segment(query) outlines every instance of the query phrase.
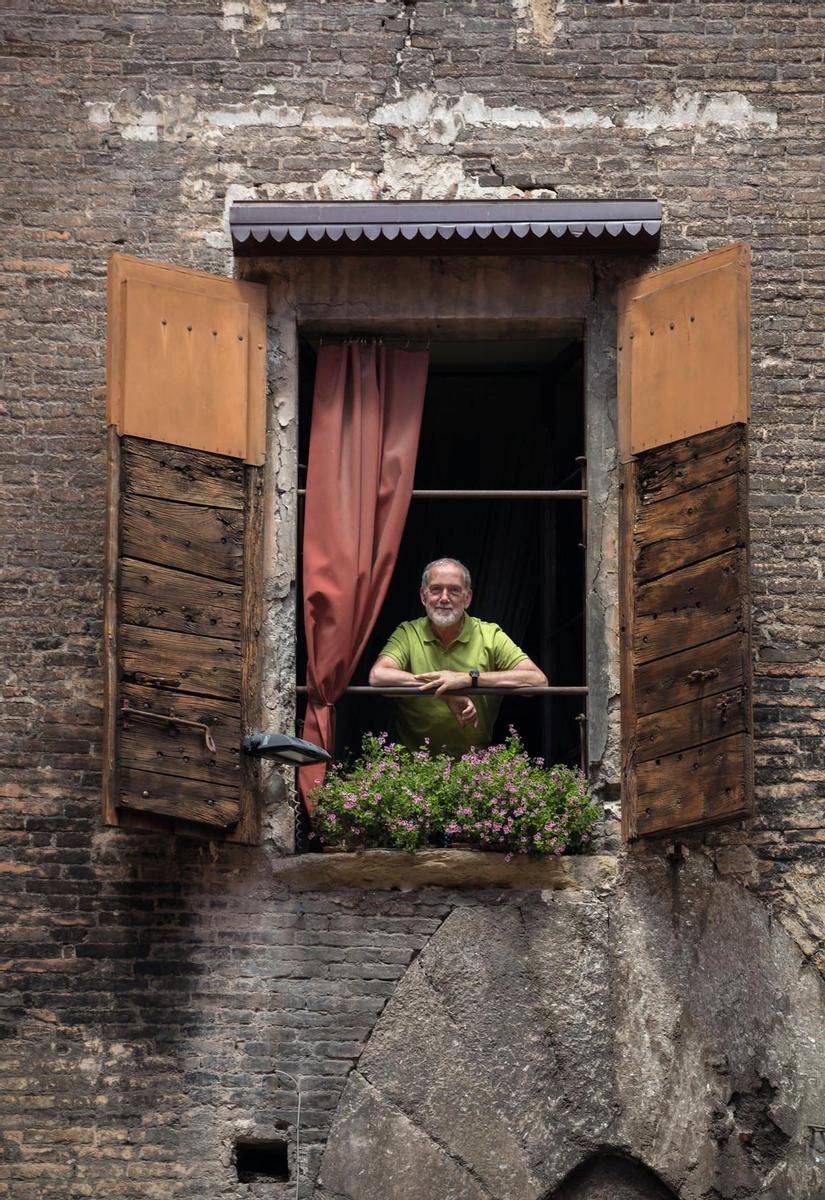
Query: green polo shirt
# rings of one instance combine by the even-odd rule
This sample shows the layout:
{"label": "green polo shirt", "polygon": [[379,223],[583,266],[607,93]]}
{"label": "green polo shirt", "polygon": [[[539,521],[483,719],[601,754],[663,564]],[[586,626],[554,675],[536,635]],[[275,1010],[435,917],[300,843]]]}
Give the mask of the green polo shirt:
{"label": "green polo shirt", "polygon": [[[400,669],[416,674],[440,670],[467,671],[474,669],[480,672],[510,670],[528,657],[497,625],[466,615],[459,637],[447,649],[443,648],[426,616],[403,623],[395,630],[381,653],[391,658]],[[444,701],[433,697],[396,701],[396,727],[399,740],[410,749],[419,749],[428,737],[432,753],[445,752],[457,758],[475,746],[486,746],[491,743],[494,725],[500,706],[500,697],[482,695],[473,698],[480,718],[478,726],[460,727]]]}

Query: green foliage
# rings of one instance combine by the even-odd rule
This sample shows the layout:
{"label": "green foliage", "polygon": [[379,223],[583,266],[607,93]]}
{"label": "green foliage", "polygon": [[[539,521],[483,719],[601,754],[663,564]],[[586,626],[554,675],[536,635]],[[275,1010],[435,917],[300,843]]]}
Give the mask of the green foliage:
{"label": "green foliage", "polygon": [[542,759],[530,760],[513,729],[504,744],[470,752],[458,760],[429,754],[426,749],[414,752],[388,742],[387,734],[364,736],[361,757],[346,771],[339,763],[328,772],[323,785],[312,794],[321,839],[352,849],[370,846],[413,850],[432,842],[459,840],[485,848],[514,853],[548,855],[570,851],[583,852],[589,849],[598,812],[582,772],[562,765],[545,768]]}

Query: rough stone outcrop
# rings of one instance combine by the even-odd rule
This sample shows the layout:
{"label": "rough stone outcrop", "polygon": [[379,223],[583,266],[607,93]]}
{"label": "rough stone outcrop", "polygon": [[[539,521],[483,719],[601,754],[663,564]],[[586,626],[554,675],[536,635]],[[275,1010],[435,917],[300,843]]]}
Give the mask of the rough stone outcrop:
{"label": "rough stone outcrop", "polygon": [[614,1138],[678,1186],[682,1200],[696,1200],[708,1196],[769,1196],[777,1200],[812,1200],[823,1195],[825,1174],[810,1152],[808,1125],[819,1123],[825,1108],[825,988],[819,975],[767,910],[746,890],[720,878],[705,858],[691,857],[685,865],[651,854],[632,857],[623,873],[611,913],[611,971],[618,1112]]}
{"label": "rough stone outcrop", "polygon": [[[605,1146],[648,1166],[662,1181],[658,1191],[639,1191],[629,1167],[626,1190],[605,1191],[607,1166],[594,1167],[593,1197],[665,1196],[665,1185],[683,1200],[760,1197],[776,1200],[814,1200],[822,1194],[822,1174],[808,1146],[808,1126],[825,1107],[825,990],[818,975],[753,895],[719,876],[705,857],[672,862],[663,856],[639,854],[628,859],[615,892],[605,897],[564,891],[510,899],[497,906],[456,908],[405,973],[346,1084],[321,1166],[321,1195],[358,1200],[389,1200],[425,1195],[414,1179],[425,1160],[431,1196],[539,1200],[560,1186],[559,1197],[592,1195],[588,1190],[564,1191],[569,1174]],[[393,1171],[379,1170],[375,1162],[393,1161]]]}
{"label": "rough stone outcrop", "polygon": [[[394,1197],[388,1179],[381,1177],[381,1191],[370,1191],[362,1174],[363,1156],[348,1152],[346,1140],[377,1141],[369,1123],[379,1114],[379,1127],[400,1132],[410,1122],[446,1151],[451,1172],[456,1164],[490,1196],[539,1197],[577,1162],[583,1146],[596,1145],[610,1123],[611,1036],[606,1022],[608,974],[607,909],[592,898],[571,901],[556,893],[539,900],[527,897],[522,904],[456,909],[408,970],[376,1028],[345,1091],[323,1168],[323,1190],[352,1197]],[[450,1195],[448,1178],[435,1175],[432,1194]],[[367,1087],[372,1097],[369,1108],[362,1101]]]}

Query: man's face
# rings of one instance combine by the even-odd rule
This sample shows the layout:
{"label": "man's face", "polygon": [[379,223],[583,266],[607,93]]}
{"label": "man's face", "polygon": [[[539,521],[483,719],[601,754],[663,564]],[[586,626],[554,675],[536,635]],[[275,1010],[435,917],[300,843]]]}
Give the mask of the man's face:
{"label": "man's face", "polygon": [[444,565],[432,569],[427,587],[421,590],[420,596],[427,615],[433,626],[447,627],[457,623],[470,603],[472,593],[464,588],[463,572],[456,566]]}

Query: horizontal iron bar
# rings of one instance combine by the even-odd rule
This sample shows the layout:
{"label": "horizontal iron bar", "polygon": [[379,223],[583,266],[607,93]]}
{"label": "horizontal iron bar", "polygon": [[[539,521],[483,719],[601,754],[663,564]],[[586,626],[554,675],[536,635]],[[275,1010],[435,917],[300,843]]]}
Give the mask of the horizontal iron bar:
{"label": "horizontal iron bar", "polygon": [[[588,695],[587,686],[572,686],[568,687],[546,686],[544,687],[482,687],[451,690],[449,695],[510,695],[521,696]],[[432,698],[432,693],[422,692],[414,687],[400,686],[390,687],[353,686],[346,689],[346,695],[375,695]],[[296,692],[302,695],[307,693],[308,689],[305,685],[297,685]]]}
{"label": "horizontal iron bar", "polygon": [[[582,500],[587,498],[587,491],[579,489],[559,489],[555,490],[537,489],[499,489],[495,490],[475,489],[413,489],[411,499],[522,499],[526,500],[537,499],[559,499]],[[305,496],[307,489],[301,487],[298,491],[298,496]]]}

